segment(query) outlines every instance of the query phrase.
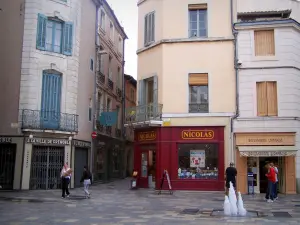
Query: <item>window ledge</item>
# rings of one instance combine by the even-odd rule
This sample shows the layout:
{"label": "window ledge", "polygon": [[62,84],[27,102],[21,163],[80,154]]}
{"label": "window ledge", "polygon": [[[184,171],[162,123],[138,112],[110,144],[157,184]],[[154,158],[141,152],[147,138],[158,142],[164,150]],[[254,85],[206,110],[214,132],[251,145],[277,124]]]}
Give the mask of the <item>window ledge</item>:
{"label": "window ledge", "polygon": [[69,6],[69,2],[70,0],[65,1],[61,0],[49,0],[52,1],[56,3],[64,5]]}
{"label": "window ledge", "polygon": [[173,114],[166,113],[162,114],[162,118],[177,118],[194,117],[230,117],[235,115],[234,111],[233,113],[229,112],[227,113],[225,112],[221,113],[223,112],[219,113],[171,113]]}
{"label": "window ledge", "polygon": [[275,56],[253,56],[253,61],[278,61],[278,58]]}
{"label": "window ledge", "polygon": [[60,53],[57,53],[44,50],[46,51],[42,51],[37,49],[39,53],[43,54],[44,55],[50,56],[57,57],[65,59],[67,58],[67,56]]}

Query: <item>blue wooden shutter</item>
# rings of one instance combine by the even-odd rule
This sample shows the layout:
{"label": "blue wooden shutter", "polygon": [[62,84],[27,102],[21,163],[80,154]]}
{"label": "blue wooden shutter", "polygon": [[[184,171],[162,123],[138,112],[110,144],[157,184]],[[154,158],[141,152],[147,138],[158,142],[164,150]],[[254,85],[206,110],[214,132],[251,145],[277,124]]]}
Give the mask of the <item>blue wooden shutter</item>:
{"label": "blue wooden shutter", "polygon": [[148,37],[147,39],[148,35],[148,16],[147,14],[144,18],[144,45],[147,45],[148,41]]}
{"label": "blue wooden shutter", "polygon": [[139,80],[138,93],[138,105],[145,105],[145,80]]}
{"label": "blue wooden shutter", "polygon": [[64,25],[63,43],[63,54],[70,56],[72,55],[73,41],[73,23],[71,22],[66,22]]}
{"label": "blue wooden shutter", "polygon": [[41,50],[45,50],[46,40],[46,29],[47,17],[41,14],[38,14],[37,31],[36,44],[36,48]]}

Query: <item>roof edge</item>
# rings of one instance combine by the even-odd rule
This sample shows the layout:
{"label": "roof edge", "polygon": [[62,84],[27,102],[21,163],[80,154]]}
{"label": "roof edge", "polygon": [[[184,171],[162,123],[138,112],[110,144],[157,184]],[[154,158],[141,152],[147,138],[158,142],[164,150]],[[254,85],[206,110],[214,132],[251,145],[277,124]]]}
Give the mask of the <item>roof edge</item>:
{"label": "roof edge", "polygon": [[261,25],[284,24],[292,23],[299,27],[300,29],[300,23],[295,20],[291,18],[287,19],[273,20],[251,21],[243,21],[235,23],[234,26],[238,25],[239,26],[246,26]]}

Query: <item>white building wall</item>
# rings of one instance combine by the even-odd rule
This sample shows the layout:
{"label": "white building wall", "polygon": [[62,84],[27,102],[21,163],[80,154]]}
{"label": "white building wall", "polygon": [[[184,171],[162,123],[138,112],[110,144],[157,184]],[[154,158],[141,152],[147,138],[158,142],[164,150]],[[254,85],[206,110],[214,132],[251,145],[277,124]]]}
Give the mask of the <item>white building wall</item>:
{"label": "white building wall", "polygon": [[[53,69],[57,70],[63,74],[61,104],[61,112],[73,114],[76,114],[78,76],[79,58],[79,49],[80,37],[79,32],[80,30],[81,0],[68,0],[65,2],[62,0],[25,0],[25,17],[22,58],[21,81],[19,107],[21,109],[25,109],[40,110],[41,106],[42,82],[42,71],[46,69]],[[67,56],[51,52],[41,51],[36,48],[37,27],[38,13],[44,14],[46,16],[55,16],[67,22],[73,22],[73,45],[72,56]]]}
{"label": "white building wall", "polygon": [[[240,30],[238,36],[238,57],[242,63],[241,68],[247,68],[239,70],[239,96],[240,118],[234,121],[234,132],[296,132],[296,147],[300,151],[300,29],[289,27],[275,28],[275,57],[263,60],[258,59],[254,55],[254,34],[253,30]],[[256,85],[260,81],[277,81],[278,113],[278,117],[257,117],[257,108]],[[297,190],[300,186],[300,152],[298,150],[296,164]],[[260,69],[248,69],[252,67],[259,67]],[[265,67],[274,67],[271,69],[262,69]],[[275,68],[277,67],[290,67],[288,68]]]}

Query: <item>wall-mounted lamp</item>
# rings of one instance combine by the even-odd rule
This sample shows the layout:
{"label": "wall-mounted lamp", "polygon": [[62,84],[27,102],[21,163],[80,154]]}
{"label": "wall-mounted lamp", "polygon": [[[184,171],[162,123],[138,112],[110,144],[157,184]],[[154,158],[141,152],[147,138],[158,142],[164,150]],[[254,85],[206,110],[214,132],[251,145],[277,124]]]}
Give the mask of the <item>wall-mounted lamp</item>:
{"label": "wall-mounted lamp", "polygon": [[32,139],[33,137],[33,135],[31,133],[29,136],[29,139]]}
{"label": "wall-mounted lamp", "polygon": [[72,141],[72,136],[70,136],[69,139],[69,141]]}

